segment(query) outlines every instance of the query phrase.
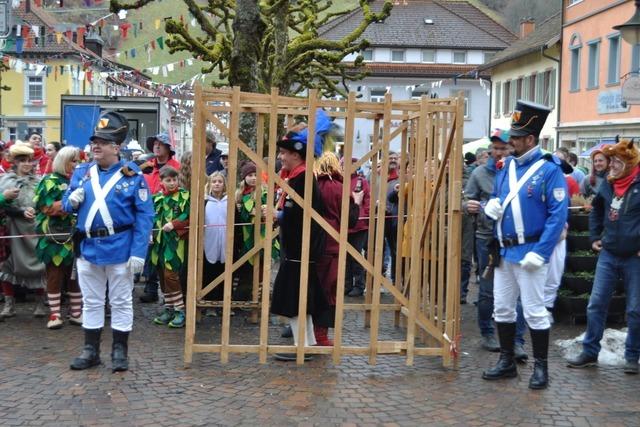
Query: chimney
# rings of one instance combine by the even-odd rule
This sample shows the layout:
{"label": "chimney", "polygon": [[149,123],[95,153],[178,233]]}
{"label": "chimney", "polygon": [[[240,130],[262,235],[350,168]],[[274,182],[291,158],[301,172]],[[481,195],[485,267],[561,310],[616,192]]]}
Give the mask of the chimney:
{"label": "chimney", "polygon": [[88,34],[85,38],[84,44],[85,48],[95,53],[98,57],[102,57],[102,51],[104,43],[103,39],[94,31],[93,31]]}
{"label": "chimney", "polygon": [[520,25],[520,38],[523,39],[526,37],[535,30],[535,21],[534,19],[529,17],[530,18],[525,18],[521,20]]}

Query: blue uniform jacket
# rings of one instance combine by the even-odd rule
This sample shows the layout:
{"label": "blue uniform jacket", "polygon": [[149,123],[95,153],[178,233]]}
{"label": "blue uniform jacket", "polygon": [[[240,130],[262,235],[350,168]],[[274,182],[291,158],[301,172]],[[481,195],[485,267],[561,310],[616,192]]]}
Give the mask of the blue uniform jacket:
{"label": "blue uniform jacket", "polygon": [[[532,251],[543,257],[547,263],[559,239],[567,220],[569,201],[568,191],[565,177],[559,166],[559,161],[554,157],[543,165],[520,189],[518,195],[520,200],[526,237],[540,236],[539,241],[534,243],[526,243],[502,249],[501,254],[504,259],[510,262],[517,263],[522,260],[527,253]],[[510,192],[509,185],[509,172],[510,162],[517,161],[512,157],[508,157],[504,163],[503,167],[497,171],[493,197],[497,197],[503,202]],[[503,239],[517,239],[510,203],[505,210],[502,221],[496,223],[496,227],[502,226]],[[533,164],[544,156],[539,148],[529,153],[527,158],[516,164],[516,175],[519,180]]]}
{"label": "blue uniform jacket", "polygon": [[[154,216],[153,204],[149,190],[141,171],[135,163],[120,161],[105,171],[98,168],[99,183],[103,187],[111,176],[118,171],[126,164],[136,175],[129,177],[124,175],[108,194],[105,200],[112,219],[114,228],[132,225],[132,228],[106,237],[87,238],[82,241],[80,249],[83,258],[96,265],[106,265],[126,262],[131,255],[144,259],[147,252]],[[72,176],[69,187],[63,198],[62,204],[65,211],[71,213],[75,211],[68,200],[69,195],[77,188],[84,187],[85,197],[84,202],[77,208],[77,230],[85,233],[85,221],[95,198],[90,180],[89,170],[95,163],[91,162],[77,166]],[[92,223],[91,230],[95,230],[105,226],[103,219],[98,211]]]}

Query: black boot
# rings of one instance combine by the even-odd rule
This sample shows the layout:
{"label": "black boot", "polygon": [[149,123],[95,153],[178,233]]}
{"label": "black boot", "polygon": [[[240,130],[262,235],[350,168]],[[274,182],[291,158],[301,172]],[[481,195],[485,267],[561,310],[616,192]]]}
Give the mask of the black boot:
{"label": "black boot", "polygon": [[73,360],[70,366],[71,370],[84,370],[100,364],[101,363],[100,356],[100,338],[102,329],[84,329],[85,337],[85,343],[81,355]]}
{"label": "black boot", "polygon": [[112,372],[128,371],[128,340],[129,332],[124,332],[116,330],[113,330],[113,336],[112,351],[111,355],[112,359]]}
{"label": "black boot", "polygon": [[534,390],[547,388],[548,383],[548,364],[547,360],[549,340],[549,329],[539,330],[530,329],[534,358],[534,366],[532,375],[529,382],[529,388]]}
{"label": "black boot", "polygon": [[517,369],[514,358],[514,347],[515,339],[516,323],[496,323],[497,327],[500,344],[500,358],[495,366],[483,372],[482,378],[488,380],[495,380],[505,378],[512,378],[517,376]]}

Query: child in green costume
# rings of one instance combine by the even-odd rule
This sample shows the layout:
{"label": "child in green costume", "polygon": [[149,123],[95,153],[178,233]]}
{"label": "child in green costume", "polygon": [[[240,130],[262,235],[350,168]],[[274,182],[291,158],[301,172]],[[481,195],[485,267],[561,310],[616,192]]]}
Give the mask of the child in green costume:
{"label": "child in green costume", "polygon": [[162,183],[163,191],[154,194],[153,198],[155,210],[154,236],[151,252],[151,261],[158,270],[161,288],[164,295],[165,306],[161,314],[153,319],[154,323],[175,328],[182,328],[185,324],[184,302],[180,280],[180,272],[185,259],[186,239],[188,235],[190,196],[188,191],[179,187],[178,176],[178,171],[171,166],[164,166],[160,171],[160,178]]}

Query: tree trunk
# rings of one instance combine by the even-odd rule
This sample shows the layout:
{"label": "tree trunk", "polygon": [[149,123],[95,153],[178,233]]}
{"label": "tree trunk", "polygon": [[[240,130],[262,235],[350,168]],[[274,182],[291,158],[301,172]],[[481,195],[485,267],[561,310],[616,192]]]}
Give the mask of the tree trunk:
{"label": "tree trunk", "polygon": [[[248,92],[259,92],[258,75],[259,77],[258,52],[265,29],[265,25],[261,18],[258,0],[237,0],[236,13],[233,24],[234,36],[234,42],[229,69],[229,85],[234,86],[240,86],[241,90]],[[252,114],[241,114],[240,121],[240,138],[251,147],[255,149],[256,145],[256,117]]]}

